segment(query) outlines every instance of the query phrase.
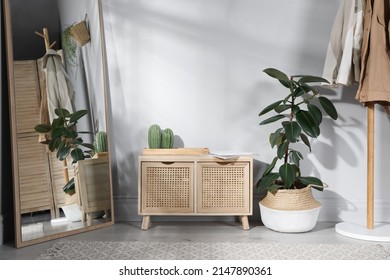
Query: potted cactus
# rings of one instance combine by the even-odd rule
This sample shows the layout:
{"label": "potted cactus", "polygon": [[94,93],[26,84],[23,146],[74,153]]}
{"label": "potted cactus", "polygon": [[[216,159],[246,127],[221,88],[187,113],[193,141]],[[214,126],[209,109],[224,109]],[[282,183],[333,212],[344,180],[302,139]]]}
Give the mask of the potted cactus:
{"label": "potted cactus", "polygon": [[150,149],[170,149],[173,147],[174,139],[174,134],[172,130],[173,129],[167,128],[163,130],[162,130],[160,126],[156,124],[154,124],[149,127],[148,132],[148,144]]}
{"label": "potted cactus", "polygon": [[287,89],[285,97],[265,107],[259,114],[259,117],[272,112],[273,115],[261,121],[260,125],[266,125],[280,122],[280,126],[268,136],[271,148],[275,150],[276,155],[262,175],[257,184],[257,190],[261,193],[266,192],[266,196],[259,202],[261,217],[263,224],[270,229],[282,232],[300,232],[309,231],[315,226],[321,206],[319,202],[313,198],[311,190],[314,189],[322,191],[325,185],[319,178],[303,175],[300,168],[300,163],[304,158],[301,152],[294,147],[298,143],[304,143],[311,153],[312,149],[310,138],[315,139],[320,135],[320,126],[322,122],[324,112],[335,121],[339,117],[336,109],[330,100],[323,96],[319,96],[319,90],[310,85],[314,83],[328,83],[328,81],[320,77],[309,75],[296,75],[289,77],[278,69],[268,68],[264,72],[281,83]]}
{"label": "potted cactus", "polygon": [[107,132],[103,131],[98,131],[95,136],[95,139],[93,143],[95,153],[93,157],[96,158],[106,157],[108,154],[108,141]]}

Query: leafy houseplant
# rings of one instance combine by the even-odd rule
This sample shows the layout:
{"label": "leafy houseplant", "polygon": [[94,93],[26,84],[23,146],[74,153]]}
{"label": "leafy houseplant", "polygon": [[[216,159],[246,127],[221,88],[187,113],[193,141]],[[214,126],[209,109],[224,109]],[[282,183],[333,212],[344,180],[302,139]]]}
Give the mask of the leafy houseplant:
{"label": "leafy houseplant", "polygon": [[[81,133],[89,133],[87,132],[77,132],[76,127],[78,120],[87,114],[88,110],[81,110],[71,113],[67,109],[57,108],[54,113],[59,116],[52,121],[51,125],[43,124],[39,124],[35,126],[35,130],[40,133],[50,133],[49,150],[52,152],[57,151],[56,156],[60,161],[66,160],[69,155],[73,158],[72,162],[74,165],[77,161],[86,159],[91,157],[94,152],[94,146],[89,143],[85,143],[79,135]],[[64,192],[68,193],[68,190],[71,194],[74,189],[74,182],[73,178],[63,187]],[[89,150],[81,149],[81,146],[88,148]]]}
{"label": "leafy houseplant", "polygon": [[[282,85],[288,89],[287,95],[284,99],[276,101],[263,109],[259,114],[259,117],[269,112],[273,111],[277,114],[262,121],[260,125],[281,121],[281,127],[269,135],[269,141],[272,148],[277,147],[277,154],[262,176],[257,185],[258,191],[262,191],[267,190],[271,192],[280,189],[302,188],[310,185],[319,190],[323,190],[323,184],[321,180],[315,177],[302,177],[300,169],[300,162],[304,156],[298,151],[293,149],[291,145],[302,141],[311,151],[311,145],[308,137],[317,138],[320,134],[320,126],[323,116],[319,106],[313,101],[318,100],[321,108],[334,120],[338,119],[338,114],[336,109],[330,100],[323,96],[319,96],[319,91],[308,84],[321,82],[330,83],[321,77],[306,75],[299,75],[288,77],[285,73],[273,68],[268,68],[263,71],[273,78],[277,79]],[[272,172],[280,159],[283,163],[276,172]]]}
{"label": "leafy houseplant", "polygon": [[[293,148],[298,143],[304,143],[311,150],[311,146],[309,138],[317,138],[320,134],[320,127],[323,117],[322,110],[335,121],[339,117],[336,109],[330,100],[323,96],[319,96],[319,90],[309,84],[316,83],[329,83],[327,80],[320,77],[309,75],[296,75],[289,77],[284,73],[279,70],[272,68],[268,68],[263,71],[273,78],[278,80],[288,90],[285,97],[265,107],[258,115],[262,116],[273,111],[274,115],[267,118],[260,123],[261,126],[279,121],[281,126],[269,135],[269,141],[272,149],[276,148],[276,155],[270,164],[266,169],[257,183],[257,191],[262,192],[267,191],[267,195],[260,203],[260,208],[270,201],[275,199],[278,193],[288,193],[289,190],[294,191],[294,198],[288,199],[289,203],[299,199],[296,193],[297,190],[306,189],[310,190],[310,198],[314,200],[311,195],[311,187],[319,190],[323,190],[324,184],[319,178],[311,176],[304,176],[301,174],[300,163],[304,158],[301,152]],[[287,210],[283,205],[280,209],[279,206],[274,209]],[[276,220],[274,216],[271,220]],[[261,214],[263,220],[263,211]]]}

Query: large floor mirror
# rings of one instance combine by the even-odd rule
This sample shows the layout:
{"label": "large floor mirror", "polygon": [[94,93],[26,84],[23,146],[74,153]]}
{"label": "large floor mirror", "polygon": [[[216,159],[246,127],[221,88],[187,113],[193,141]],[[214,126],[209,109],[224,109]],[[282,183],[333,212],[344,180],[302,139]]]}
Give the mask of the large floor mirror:
{"label": "large floor mirror", "polygon": [[15,244],[18,248],[66,236],[112,225],[113,221],[113,209],[111,167],[109,145],[105,51],[101,0],[4,0],[4,12],[10,107],[13,181],[15,213]]}

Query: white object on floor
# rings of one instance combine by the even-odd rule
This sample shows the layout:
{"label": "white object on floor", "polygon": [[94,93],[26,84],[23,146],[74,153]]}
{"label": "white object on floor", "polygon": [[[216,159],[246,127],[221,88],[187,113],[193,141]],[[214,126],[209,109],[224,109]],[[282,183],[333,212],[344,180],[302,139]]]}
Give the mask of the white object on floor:
{"label": "white object on floor", "polygon": [[82,213],[81,208],[76,202],[75,204],[65,205],[64,205],[61,207],[66,217],[69,221],[74,222],[81,221],[82,219]]}
{"label": "white object on floor", "polygon": [[266,207],[259,203],[260,209],[261,219],[264,225],[268,228],[272,230],[280,232],[291,233],[306,232],[312,230],[316,224],[321,207],[321,206],[312,209],[306,210],[298,210],[294,211],[288,210],[279,210],[273,209]]}
{"label": "white object on floor", "polygon": [[64,217],[60,217],[62,218],[51,219],[51,223],[52,225],[61,224],[67,223],[69,222],[68,218]]}
{"label": "white object on floor", "polygon": [[43,224],[41,223],[32,223],[34,224],[23,225],[22,228],[22,234],[33,233],[38,233],[43,232]]}
{"label": "white object on floor", "polygon": [[352,238],[365,240],[369,241],[373,241],[390,242],[390,224],[386,224],[382,223],[374,224],[374,229],[369,229],[365,226],[346,222],[342,222],[335,225],[335,229],[338,234],[348,237]]}

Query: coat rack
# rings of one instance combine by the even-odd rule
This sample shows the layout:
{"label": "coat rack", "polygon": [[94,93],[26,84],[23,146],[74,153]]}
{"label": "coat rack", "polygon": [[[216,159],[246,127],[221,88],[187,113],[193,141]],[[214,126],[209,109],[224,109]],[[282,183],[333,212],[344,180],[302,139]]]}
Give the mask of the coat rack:
{"label": "coat rack", "polygon": [[[374,223],[374,155],[375,151],[374,146],[375,120],[375,96],[368,101],[357,99],[363,103],[367,108],[367,195],[366,226],[358,225],[344,222],[337,224],[335,228],[337,233],[354,238],[375,241],[390,241],[390,224],[386,224]],[[378,38],[380,37],[379,33],[375,33],[375,37],[371,35],[371,28],[375,28],[375,24],[377,24],[377,14],[381,14],[386,15],[385,10],[389,8],[380,0],[375,1],[361,0],[362,2],[356,1],[355,3],[347,2],[351,4],[348,9],[353,8],[355,13],[357,12],[356,8],[361,4],[363,18],[361,27],[362,33],[362,50],[361,63],[360,68],[364,69],[362,65],[366,66],[370,52],[368,51],[371,43],[378,43],[382,47],[386,48]],[[364,70],[360,74],[360,81],[362,84],[364,76],[368,73]],[[340,8],[345,7],[342,1]],[[364,25],[368,22],[367,26]],[[361,22],[357,20],[356,22]]]}
{"label": "coat rack", "polygon": [[[36,34],[44,39],[45,48],[46,52],[53,47],[56,43],[56,41],[55,41],[51,43],[50,42],[48,29],[47,28],[43,28],[43,32],[41,33],[35,31],[35,35]],[[64,178],[66,183],[69,182],[69,174],[68,170],[67,161],[65,158],[62,162],[63,162],[63,164]]]}
{"label": "coat rack", "polygon": [[370,101],[367,105],[367,214],[366,226],[359,225],[351,223],[344,222],[336,224],[335,228],[336,232],[342,235],[353,238],[374,241],[390,242],[390,224],[379,224],[381,223],[374,224],[374,151],[375,153],[374,144],[375,120],[375,103]]}

